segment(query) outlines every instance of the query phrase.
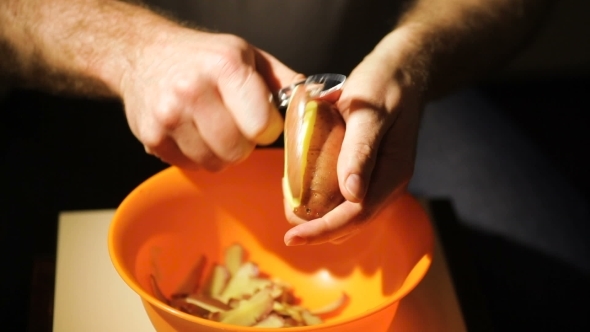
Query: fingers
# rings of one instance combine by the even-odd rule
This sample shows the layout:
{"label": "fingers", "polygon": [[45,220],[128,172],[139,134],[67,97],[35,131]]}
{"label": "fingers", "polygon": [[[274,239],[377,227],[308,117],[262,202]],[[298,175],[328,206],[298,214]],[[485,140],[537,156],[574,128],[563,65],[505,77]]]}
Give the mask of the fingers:
{"label": "fingers", "polygon": [[244,136],[258,144],[265,145],[273,143],[279,136],[283,129],[283,120],[279,112],[269,98],[271,93],[261,76],[252,68],[244,66],[239,66],[238,68],[221,76],[218,86],[223,102],[233,117],[235,122]]}
{"label": "fingers", "polygon": [[271,55],[257,48],[255,61],[257,70],[264,79],[269,88],[273,93],[296,82],[303,80],[306,78],[302,73],[297,73],[288,67]]}
{"label": "fingers", "polygon": [[337,170],[341,192],[348,201],[355,202],[361,202],[365,197],[375,163],[380,142],[382,136],[381,129],[383,126],[383,121],[375,110],[369,104],[352,102],[348,106],[346,124],[346,130],[339,157],[338,159]]}
{"label": "fingers", "polygon": [[361,204],[349,202],[345,202],[328,213],[321,218],[299,224],[287,231],[284,237],[285,244],[289,246],[302,245],[315,245],[335,241],[344,237],[349,237],[358,231],[361,225],[355,220],[360,220],[359,218],[362,212]]}
{"label": "fingers", "polygon": [[204,142],[194,124],[190,122],[186,122],[180,126],[170,135],[165,136],[159,143],[145,146],[146,153],[153,155],[166,163],[187,169],[195,169],[204,168],[211,171],[217,171],[223,169],[227,163],[217,156]]}
{"label": "fingers", "polygon": [[156,145],[152,145],[151,147],[145,146],[146,153],[150,154],[158,158],[165,163],[187,169],[198,169],[200,166],[183,154],[176,144],[176,142],[170,137],[165,137],[160,143]]}
{"label": "fingers", "polygon": [[200,33],[191,35],[186,33],[166,41],[170,47],[164,47],[146,55],[145,64],[125,86],[124,101],[129,124],[134,134],[146,147],[146,151],[171,164],[188,168],[203,167],[210,170],[217,170],[244,159],[258,145],[273,144],[283,131],[283,119],[272,99],[272,92],[303,77],[269,55],[251,46],[243,40],[235,36]]}
{"label": "fingers", "polygon": [[174,131],[172,135],[182,153],[194,163],[210,171],[220,171],[231,163],[224,159],[224,156],[215,152],[212,148],[211,140],[202,135],[197,128],[194,122],[188,121]]}
{"label": "fingers", "polygon": [[[189,157],[193,155],[196,151],[208,149],[211,153],[210,156],[214,159],[220,159],[222,165],[235,164],[241,161],[249,155],[255,147],[255,144],[243,135],[234,121],[232,116],[225,106],[221,102],[220,97],[216,91],[211,91],[200,98],[203,106],[190,109],[188,113],[192,115],[192,121],[195,132],[179,133],[178,140],[188,139],[186,152]],[[202,160],[201,157],[209,157],[209,155],[200,156],[198,154],[193,160]],[[199,141],[194,147],[190,145],[191,141]],[[216,160],[212,160],[212,167]]]}
{"label": "fingers", "polygon": [[233,116],[237,125],[247,138],[258,144],[265,145],[273,143],[280,135],[283,129],[283,119],[272,100],[273,93],[284,87],[304,78],[304,76],[294,71],[269,54],[261,50],[255,49],[254,54],[255,69],[248,67],[241,67],[231,70],[220,79],[219,89],[224,103],[229,111]]}
{"label": "fingers", "polygon": [[242,161],[256,146],[244,136],[235,124],[231,115],[221,101],[215,87],[199,92],[196,97],[187,92],[160,98],[161,102],[155,111],[149,112],[142,119],[139,134],[142,141],[146,147],[146,152],[151,152],[165,162],[184,168],[204,168],[211,171],[218,171],[229,165]]}

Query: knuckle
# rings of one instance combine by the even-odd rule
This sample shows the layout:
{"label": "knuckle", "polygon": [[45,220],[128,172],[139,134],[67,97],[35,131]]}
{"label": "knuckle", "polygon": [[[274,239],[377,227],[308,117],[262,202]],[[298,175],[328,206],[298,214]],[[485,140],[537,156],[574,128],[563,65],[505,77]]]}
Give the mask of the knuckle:
{"label": "knuckle", "polygon": [[303,222],[302,220],[293,214],[291,213],[290,213],[286,215],[287,222],[291,225],[296,226],[302,224]]}
{"label": "knuckle", "polygon": [[142,142],[144,146],[146,151],[148,151],[153,154],[158,150],[158,148],[162,146],[167,136],[158,131],[151,129],[147,129],[140,130],[138,134],[138,139]]}
{"label": "knuckle", "polygon": [[171,103],[172,105],[180,103],[180,100],[191,100],[195,99],[194,97],[199,95],[205,92],[206,88],[206,84],[197,79],[191,76],[184,78],[180,78],[176,80],[172,89],[173,97],[175,97],[176,103]]}
{"label": "knuckle", "polygon": [[166,130],[172,130],[176,128],[180,125],[182,119],[182,115],[180,111],[173,105],[168,102],[161,103],[153,109],[153,115],[155,120],[157,124]]}
{"label": "knuckle", "polygon": [[222,37],[224,40],[223,46],[218,51],[216,62],[220,69],[221,75],[228,77],[233,77],[242,73],[245,64],[253,63],[254,59],[253,60],[254,55],[250,46],[246,41],[236,36],[229,35]]}
{"label": "knuckle", "polygon": [[218,172],[223,170],[229,165],[225,161],[218,157],[210,148],[206,147],[199,148],[195,148],[191,149],[187,154],[185,151],[185,156],[193,162],[203,168],[211,172]]}
{"label": "knuckle", "polygon": [[249,132],[245,133],[251,140],[255,140],[260,137],[263,136],[269,127],[270,123],[269,124],[268,118],[263,117],[256,119],[253,117],[251,117],[249,122],[246,126],[246,127],[248,131]]}
{"label": "knuckle", "polygon": [[211,172],[217,173],[222,171],[228,168],[231,164],[217,155],[210,151],[210,152],[202,155],[198,157],[198,163],[202,165],[202,167]]}
{"label": "knuckle", "polygon": [[218,161],[209,161],[203,164],[204,168],[211,172],[216,172],[214,173],[220,172],[228,167],[229,166],[225,163],[217,160]]}
{"label": "knuckle", "polygon": [[253,143],[252,145],[244,146],[237,146],[232,148],[227,154],[225,159],[223,160],[230,164],[235,164],[239,163],[244,160],[249,156],[254,147]]}
{"label": "knuckle", "polygon": [[330,237],[335,237],[337,229],[329,219],[325,218],[320,218],[319,220],[318,229],[320,232],[320,234],[326,234]]}
{"label": "knuckle", "polygon": [[375,151],[375,150],[372,145],[366,142],[357,142],[354,147],[354,152],[355,154],[357,159],[362,162],[363,161],[370,160],[374,157]]}
{"label": "knuckle", "polygon": [[249,45],[247,41],[242,38],[235,35],[229,34],[225,34],[220,36],[223,40],[226,45],[230,46],[230,48],[237,50],[245,50],[249,48]]}

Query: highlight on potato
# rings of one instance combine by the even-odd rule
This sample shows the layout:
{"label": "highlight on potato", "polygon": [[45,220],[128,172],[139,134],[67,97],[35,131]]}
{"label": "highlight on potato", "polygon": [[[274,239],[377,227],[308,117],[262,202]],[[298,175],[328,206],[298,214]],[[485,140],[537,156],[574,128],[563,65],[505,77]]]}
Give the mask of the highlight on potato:
{"label": "highlight on potato", "polygon": [[318,325],[324,322],[324,317],[329,317],[337,313],[346,305],[348,298],[344,292],[340,297],[320,308],[311,310],[300,305],[300,301],[295,295],[294,289],[288,282],[269,277],[261,271],[256,263],[246,260],[246,251],[240,244],[236,243],[228,247],[225,251],[223,264],[215,263],[209,267],[209,272],[205,277],[206,265],[206,259],[203,255],[195,264],[185,279],[168,298],[160,288],[155,271],[150,275],[152,292],[157,299],[180,311],[202,318],[233,325],[272,328],[277,328]]}
{"label": "highlight on potato", "polygon": [[[284,138],[285,152],[283,187],[284,198],[293,210],[294,214],[305,220],[311,220],[321,217],[344,201],[339,187],[337,175],[337,161],[345,131],[345,122],[333,102],[332,98],[323,98],[313,85],[311,89],[305,84],[299,84],[292,89],[287,107],[285,118]],[[337,89],[331,89],[330,93],[334,93]]]}

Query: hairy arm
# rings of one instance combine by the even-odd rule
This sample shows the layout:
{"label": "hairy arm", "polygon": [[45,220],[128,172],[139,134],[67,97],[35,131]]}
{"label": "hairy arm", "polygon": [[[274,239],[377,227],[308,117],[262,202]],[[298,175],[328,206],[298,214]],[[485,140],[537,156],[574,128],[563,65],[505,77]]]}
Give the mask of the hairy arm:
{"label": "hairy arm", "polygon": [[458,87],[477,79],[502,65],[527,44],[549,13],[555,0],[415,0],[410,2],[408,9],[399,21],[397,27],[376,47],[375,52],[383,52],[391,54],[399,53],[400,48],[408,57],[402,62],[408,76],[423,83],[429,98],[436,98]]}
{"label": "hairy arm", "polygon": [[71,93],[98,96],[114,97],[120,95],[119,86],[123,74],[135,63],[148,39],[156,39],[163,35],[162,30],[168,28],[173,29],[176,24],[129,1],[89,0],[5,0],[0,3],[0,56],[3,60],[0,64],[0,75],[7,75],[10,80],[20,85],[63,93]]}

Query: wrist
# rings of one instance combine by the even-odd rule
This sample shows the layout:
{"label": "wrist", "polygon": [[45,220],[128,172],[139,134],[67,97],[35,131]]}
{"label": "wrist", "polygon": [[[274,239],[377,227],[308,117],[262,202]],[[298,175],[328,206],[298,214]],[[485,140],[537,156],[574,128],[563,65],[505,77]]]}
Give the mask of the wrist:
{"label": "wrist", "polygon": [[3,7],[0,12],[0,56],[7,58],[0,62],[0,68],[15,78],[16,84],[37,88],[46,89],[57,93],[80,94],[92,97],[97,96],[120,97],[122,93],[121,83],[128,72],[141,59],[144,47],[164,29],[179,28],[177,24],[142,7],[121,1],[15,1],[12,11]]}
{"label": "wrist", "polygon": [[395,80],[402,90],[411,91],[415,94],[422,96],[429,94],[429,84],[431,77],[431,73],[432,53],[429,48],[425,43],[419,28],[420,27],[407,25],[394,30],[387,35],[380,41],[369,55],[369,57],[374,57],[385,66],[385,71],[391,73],[391,78]]}
{"label": "wrist", "polygon": [[104,58],[105,61],[97,65],[95,69],[97,74],[103,81],[107,83],[113,92],[118,96],[123,98],[128,86],[137,80],[154,66],[154,58],[161,56],[170,40],[177,37],[181,34],[185,33],[187,29],[173,24],[165,23],[167,24],[156,25],[139,31],[135,38],[123,43],[121,49]]}
{"label": "wrist", "polygon": [[125,33],[109,37],[110,44],[103,48],[103,52],[96,54],[95,59],[83,59],[90,75],[104,83],[113,94],[122,98],[126,87],[138,71],[145,70],[146,57],[153,53],[158,53],[165,42],[178,32],[187,29],[143,9],[145,15],[139,15],[134,18],[122,18],[119,23],[127,21],[130,25]]}

